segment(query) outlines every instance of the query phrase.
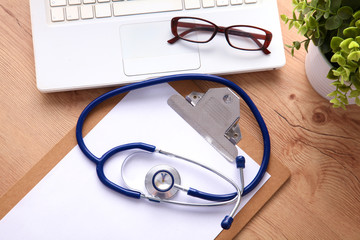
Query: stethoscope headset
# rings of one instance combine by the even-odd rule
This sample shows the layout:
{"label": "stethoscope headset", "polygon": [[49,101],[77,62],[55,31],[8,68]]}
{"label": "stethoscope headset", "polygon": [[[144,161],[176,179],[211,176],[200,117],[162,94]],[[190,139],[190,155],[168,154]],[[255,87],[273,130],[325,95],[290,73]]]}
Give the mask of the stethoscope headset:
{"label": "stethoscope headset", "polygon": [[[270,152],[270,137],[265,123],[259,111],[249,96],[238,86],[234,83],[224,78],[212,75],[200,74],[181,74],[155,78],[131,84],[115,89],[100,96],[91,102],[82,112],[78,120],[76,128],[76,136],[78,144],[82,152],[92,161],[96,164],[96,168],[97,174],[101,182],[109,188],[126,196],[138,199],[144,198],[154,202],[161,202],[191,206],[215,206],[228,204],[236,201],[234,208],[229,215],[226,215],[221,224],[223,229],[229,229],[240,203],[241,197],[249,193],[259,184],[265,173],[269,162]],[[240,173],[240,187],[231,180],[219,172],[195,161],[158,149],[152,145],[140,142],[129,143],[117,146],[109,150],[100,157],[95,156],[87,147],[84,142],[82,131],[84,122],[89,113],[100,103],[114,96],[134,90],[168,82],[182,81],[185,80],[203,80],[222,84],[233,90],[243,99],[250,109],[254,116],[259,126],[262,133],[264,149],[262,162],[256,175],[252,181],[246,186],[244,186],[243,173],[243,169],[245,166],[245,160],[243,156],[236,156],[236,165]],[[151,169],[146,176],[145,183],[150,195],[145,194],[140,191],[120,186],[111,181],[105,176],[104,169],[104,165],[108,159],[117,153],[132,149],[137,149],[152,153],[157,153],[167,155],[195,164],[208,170],[216,174],[228,182],[235,187],[236,192],[228,194],[213,194],[204,192],[191,188],[183,188],[179,183],[179,175],[175,168],[168,166],[157,166]],[[174,201],[166,198],[171,198],[179,189],[187,192],[187,195],[210,201],[210,203],[191,203]]]}

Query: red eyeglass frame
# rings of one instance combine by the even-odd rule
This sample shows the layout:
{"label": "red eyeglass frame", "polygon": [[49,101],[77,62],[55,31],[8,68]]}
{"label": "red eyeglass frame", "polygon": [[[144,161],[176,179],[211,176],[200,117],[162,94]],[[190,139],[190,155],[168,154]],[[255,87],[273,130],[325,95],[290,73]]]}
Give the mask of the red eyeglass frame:
{"label": "red eyeglass frame", "polygon": [[[271,42],[272,37],[272,33],[268,30],[253,26],[249,25],[234,25],[227,27],[218,26],[210,21],[201,18],[193,17],[174,17],[171,21],[171,30],[174,37],[167,42],[172,44],[180,39],[191,42],[198,43],[206,43],[212,40],[218,32],[224,33],[227,41],[230,46],[236,49],[248,51],[256,51],[260,50],[264,52],[264,54],[270,54],[271,52],[267,49]],[[257,49],[250,49],[240,48],[233,45],[229,39],[229,34],[232,34],[241,36],[245,36],[250,38],[260,47]],[[193,31],[199,30],[198,28],[199,26],[204,28],[201,30],[209,30],[214,31],[212,35],[208,40],[204,41],[196,41],[184,38],[185,35]],[[182,27],[189,27],[190,29],[178,35],[177,28],[179,25],[179,19],[191,19],[203,21],[211,25],[211,29],[209,29],[209,26],[204,24],[204,25],[196,23],[184,22],[180,23]],[[245,32],[233,29],[232,28],[236,27],[245,27],[257,29],[263,31],[266,35]],[[192,25],[196,25],[197,29],[193,28],[190,28]],[[263,44],[257,39],[265,40]]]}

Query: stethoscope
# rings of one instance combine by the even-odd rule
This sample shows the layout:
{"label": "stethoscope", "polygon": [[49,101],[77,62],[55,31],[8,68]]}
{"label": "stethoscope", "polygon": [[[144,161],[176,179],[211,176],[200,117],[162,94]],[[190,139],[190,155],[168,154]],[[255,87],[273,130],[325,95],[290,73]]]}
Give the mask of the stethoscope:
{"label": "stethoscope", "polygon": [[[233,219],[240,204],[241,197],[249,193],[259,184],[265,173],[269,162],[270,152],[270,137],[265,123],[259,111],[249,96],[238,86],[234,83],[224,78],[212,75],[200,74],[180,74],[155,78],[135,83],[121,87],[106,93],[93,100],[89,105],[85,107],[78,120],[76,128],[76,136],[79,147],[86,157],[95,163],[97,174],[101,182],[109,188],[126,196],[138,199],[144,198],[153,202],[160,202],[190,206],[216,206],[223,205],[235,202],[234,207],[228,216],[227,214],[221,223],[222,229],[229,229],[233,221]],[[152,145],[140,142],[130,143],[117,146],[109,150],[100,157],[96,157],[85,145],[82,132],[84,122],[89,113],[100,103],[114,96],[134,90],[168,82],[181,81],[184,80],[203,80],[222,84],[228,87],[234,91],[243,99],[250,109],[259,125],[262,134],[264,145],[264,149],[262,161],[258,172],[252,181],[246,186],[244,186],[243,168],[245,167],[245,160],[243,156],[236,156],[236,166],[239,170],[240,178],[240,187],[230,179],[214,169],[190,159],[168,152],[159,149]],[[145,179],[145,186],[150,194],[142,193],[141,191],[128,187],[124,178],[123,179],[127,187],[120,186],[111,181],[105,176],[104,169],[104,165],[108,159],[117,153],[132,149],[137,149],[152,153],[157,153],[192,163],[212,172],[225,180],[235,187],[236,192],[228,194],[214,194],[208,193],[191,188],[186,188],[181,186],[179,174],[175,168],[165,165],[156,166],[147,173]],[[170,199],[179,190],[187,192],[187,195],[210,201],[210,203],[191,203],[174,201]],[[124,168],[125,163],[131,159],[132,153],[124,161],[122,167],[122,173]]]}

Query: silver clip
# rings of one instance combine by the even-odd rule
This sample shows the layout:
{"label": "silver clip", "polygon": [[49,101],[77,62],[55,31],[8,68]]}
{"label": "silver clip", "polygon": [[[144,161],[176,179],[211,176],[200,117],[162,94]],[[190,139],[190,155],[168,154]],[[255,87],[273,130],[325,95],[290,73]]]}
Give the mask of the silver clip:
{"label": "silver clip", "polygon": [[182,96],[176,95],[171,96],[168,100],[168,104],[204,138],[219,152],[229,161],[233,162],[238,154],[238,152],[235,145],[241,140],[241,134],[238,122],[240,118],[240,104],[239,97],[232,91],[228,88],[213,88],[204,93],[193,92],[187,96],[185,100]]}

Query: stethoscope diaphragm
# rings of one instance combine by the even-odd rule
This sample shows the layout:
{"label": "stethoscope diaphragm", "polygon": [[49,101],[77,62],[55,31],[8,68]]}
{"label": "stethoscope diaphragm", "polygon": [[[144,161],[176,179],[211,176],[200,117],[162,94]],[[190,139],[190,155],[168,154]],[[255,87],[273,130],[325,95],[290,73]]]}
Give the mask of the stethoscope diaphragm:
{"label": "stethoscope diaphragm", "polygon": [[161,199],[168,199],[174,196],[179,190],[176,186],[179,186],[181,183],[181,179],[179,174],[177,170],[171,166],[165,165],[157,165],[149,170],[145,177],[145,186],[147,190],[152,196],[157,197]]}

